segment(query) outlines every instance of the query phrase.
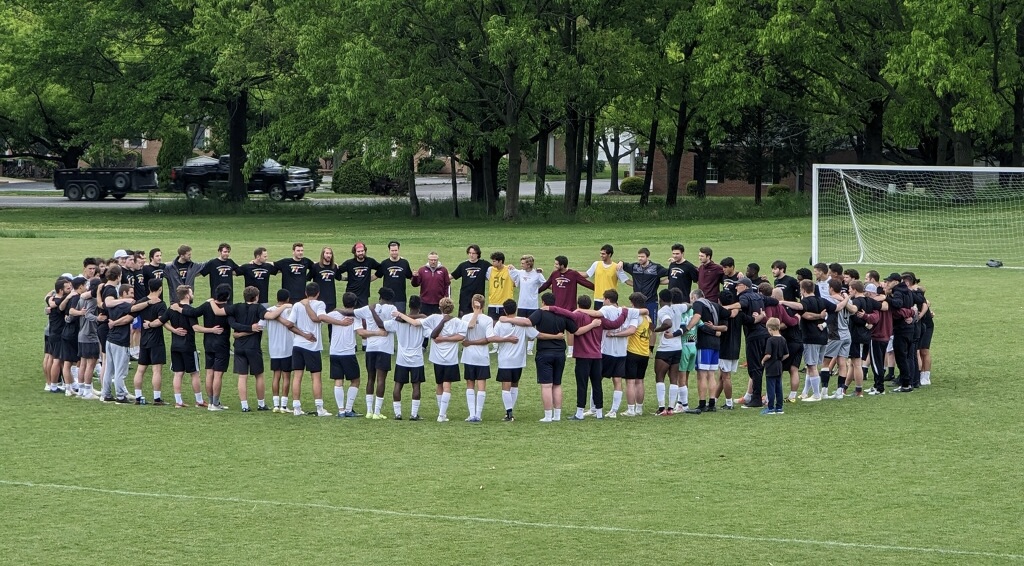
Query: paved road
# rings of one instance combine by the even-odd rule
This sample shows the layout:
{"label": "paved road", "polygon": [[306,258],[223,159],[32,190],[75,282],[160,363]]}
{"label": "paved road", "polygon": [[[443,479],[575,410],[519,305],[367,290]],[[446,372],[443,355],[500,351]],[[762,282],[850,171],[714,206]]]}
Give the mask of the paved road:
{"label": "paved road", "polygon": [[[149,200],[149,196],[129,194],[122,200],[118,201],[110,198],[95,202],[83,201],[73,202],[57,195],[57,191],[49,183],[23,182],[0,184],[0,208],[87,208],[110,209],[134,209],[144,207]],[[442,200],[451,198],[451,182],[437,178],[422,178],[417,180],[417,194],[421,200]],[[392,202],[390,198],[369,197],[360,199],[348,198],[326,198],[308,199],[308,202],[323,206],[342,204],[353,205]],[[565,181],[554,181],[547,183],[550,193],[554,195],[564,195]],[[594,194],[602,194],[608,191],[611,182],[606,179],[594,180]],[[462,182],[458,184],[459,199],[468,199],[471,191],[469,183]],[[534,182],[522,182],[520,190],[522,196],[532,196],[534,189]],[[4,193],[13,191],[24,192],[39,192],[41,196],[5,196]]]}

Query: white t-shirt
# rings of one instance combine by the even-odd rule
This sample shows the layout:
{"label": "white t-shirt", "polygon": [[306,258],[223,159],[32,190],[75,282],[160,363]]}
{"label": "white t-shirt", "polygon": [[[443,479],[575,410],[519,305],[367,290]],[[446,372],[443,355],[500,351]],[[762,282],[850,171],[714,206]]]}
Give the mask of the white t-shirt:
{"label": "white t-shirt", "polygon": [[524,327],[505,322],[500,322],[494,325],[493,332],[495,336],[502,337],[515,336],[520,340],[516,343],[503,342],[498,344],[497,360],[499,369],[511,369],[522,368],[526,367],[527,347],[528,341],[536,338],[539,333],[534,327]]}
{"label": "white t-shirt", "polygon": [[655,327],[661,327],[665,322],[669,322],[670,326],[666,331],[658,332],[658,344],[656,352],[665,352],[680,351],[682,348],[680,336],[665,337],[665,332],[675,332],[679,327],[680,314],[677,309],[677,305],[670,305],[668,306],[659,307],[658,314],[658,321]]}
{"label": "white t-shirt", "polygon": [[523,309],[531,309],[535,310],[539,308],[538,295],[538,290],[544,283],[546,279],[543,275],[535,270],[527,271],[519,270],[519,293],[518,308]]}
{"label": "white t-shirt", "polygon": [[[381,352],[389,354],[393,354],[394,350],[394,339],[392,333],[385,336],[371,336],[367,338],[366,347],[366,352]],[[354,316],[365,323],[366,330],[371,331],[376,331],[381,329],[375,322],[371,313],[369,306],[364,306],[354,311]],[[377,304],[375,308],[379,318],[384,322],[393,319],[392,313],[395,309],[395,305],[385,304]]]}
{"label": "white t-shirt", "polygon": [[[346,326],[332,325],[332,330],[330,342],[330,355],[343,355],[348,356],[356,354],[356,323]],[[337,321],[342,321],[347,317],[336,311],[332,311],[326,315]]]}
{"label": "white t-shirt", "polygon": [[[269,352],[271,359],[291,358],[295,335],[283,324],[276,319],[267,321],[267,329]],[[286,311],[281,315],[290,321],[289,314],[290,306],[281,307]],[[274,312],[280,308],[275,305],[268,308],[268,312]]]}
{"label": "white t-shirt", "polygon": [[[459,342],[437,342],[431,341],[428,360],[433,364],[446,365],[455,365],[459,364],[458,350]],[[444,336],[465,335],[466,330],[464,322],[457,318],[452,318],[445,325],[439,336]],[[422,324],[426,336],[429,337],[444,317],[440,314],[435,314],[425,318]]]}
{"label": "white t-shirt", "polygon": [[[310,341],[303,337],[295,334],[293,345],[310,351],[317,352],[322,351],[322,343],[320,322],[311,320],[308,315],[305,307],[300,304],[296,303],[288,314],[288,319],[304,332],[308,332],[314,335],[314,340]],[[318,315],[322,315],[326,313],[326,307],[324,302],[317,300],[313,300],[309,301],[310,308]]]}
{"label": "white t-shirt", "polygon": [[[622,326],[615,330],[609,331],[605,331],[605,335],[602,341],[602,354],[614,357],[625,357],[627,350],[628,336],[610,336],[609,332],[620,332],[625,330],[632,326],[637,328],[640,323],[640,319],[639,310],[634,308],[627,309],[626,319]],[[616,320],[621,312],[621,307],[608,305],[604,305],[600,310],[604,316],[612,320]]]}
{"label": "white t-shirt", "polygon": [[408,368],[423,367],[424,363],[422,346],[423,347],[424,330],[423,326],[415,326],[406,322],[392,319],[384,321],[385,330],[396,335],[397,339],[397,350],[396,365]]}
{"label": "white t-shirt", "polygon": [[[461,317],[466,329],[466,340],[479,340],[490,337],[494,335],[493,322],[491,318],[485,314],[480,314],[477,318],[475,327],[469,329],[469,324],[474,315],[471,313]],[[489,345],[481,345],[463,346],[462,363],[466,365],[485,366],[490,366]]]}

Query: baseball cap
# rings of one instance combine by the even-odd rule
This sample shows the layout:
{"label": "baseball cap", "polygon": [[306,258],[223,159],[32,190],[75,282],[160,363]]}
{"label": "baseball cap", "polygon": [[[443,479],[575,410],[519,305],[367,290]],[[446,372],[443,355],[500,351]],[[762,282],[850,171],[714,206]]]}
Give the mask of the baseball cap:
{"label": "baseball cap", "polygon": [[69,281],[73,281],[74,277],[71,273],[65,273],[60,276],[60,277]]}
{"label": "baseball cap", "polygon": [[874,283],[870,283],[865,285],[865,291],[868,292],[873,293],[877,292],[877,287]]}
{"label": "baseball cap", "polygon": [[742,277],[737,280],[736,284],[739,285],[744,285],[749,288],[753,287],[752,286],[752,283],[750,279],[746,277]]}
{"label": "baseball cap", "polygon": [[902,277],[897,273],[893,272],[883,280],[887,282],[892,281],[897,281],[897,282],[902,280]]}
{"label": "baseball cap", "polygon": [[908,280],[915,284],[919,283],[919,281],[916,277],[914,273],[908,271],[901,274],[903,279]]}
{"label": "baseball cap", "polygon": [[117,250],[116,250],[113,256],[114,259],[118,259],[130,257],[124,249],[119,249]]}

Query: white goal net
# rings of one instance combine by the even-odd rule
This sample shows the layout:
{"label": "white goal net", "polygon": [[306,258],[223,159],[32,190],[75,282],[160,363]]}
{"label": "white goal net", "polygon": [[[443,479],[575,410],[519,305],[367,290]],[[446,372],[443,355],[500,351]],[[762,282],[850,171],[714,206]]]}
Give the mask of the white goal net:
{"label": "white goal net", "polygon": [[992,259],[1009,268],[1024,269],[1024,168],[880,166],[815,164],[813,170],[812,236],[812,262],[864,263],[873,265],[983,267]]}

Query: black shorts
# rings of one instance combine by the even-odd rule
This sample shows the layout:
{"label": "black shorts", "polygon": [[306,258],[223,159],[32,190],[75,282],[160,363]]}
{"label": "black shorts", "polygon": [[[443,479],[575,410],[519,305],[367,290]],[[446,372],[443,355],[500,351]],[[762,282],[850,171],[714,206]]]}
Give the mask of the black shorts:
{"label": "black shorts", "polygon": [[98,343],[84,342],[79,342],[79,354],[81,359],[98,359],[100,350]]}
{"label": "black shorts", "polygon": [[517,311],[517,316],[525,318],[529,318],[529,316],[533,314],[538,309],[529,309],[519,308]]}
{"label": "black shorts", "polygon": [[213,349],[208,349],[205,353],[205,369],[217,372],[227,372],[229,365],[229,350]]}
{"label": "black shorts", "polygon": [[199,367],[198,352],[189,352],[171,351],[171,370],[175,373],[185,373],[190,374],[198,372]]}
{"label": "black shorts", "polygon": [[396,364],[395,370],[394,381],[399,384],[416,383],[421,383],[425,382],[425,372],[423,366],[413,367],[412,368],[399,365]]}
{"label": "black shorts", "polygon": [[365,363],[368,376],[373,377],[377,371],[383,371],[385,374],[391,371],[391,354],[383,352],[365,352]]}
{"label": "black shorts", "polygon": [[321,353],[312,351],[299,347],[293,347],[292,360],[292,371],[308,371],[311,373],[318,373],[322,371],[322,362]]}
{"label": "black shorts", "polygon": [[497,376],[496,380],[499,382],[509,382],[514,384],[518,384],[521,378],[523,368],[499,368],[497,371]]}
{"label": "black shorts", "polygon": [[292,357],[286,357],[284,358],[271,358],[270,365],[271,371],[275,371],[292,372]]}
{"label": "black shorts", "polygon": [[435,314],[441,314],[440,312],[439,305],[435,304],[421,303],[420,313],[426,316],[429,316]]}
{"label": "black shorts", "polygon": [[360,378],[360,370],[356,356],[354,355],[330,355],[330,378],[333,380],[355,380]]}
{"label": "black shorts", "polygon": [[241,350],[236,349],[234,359],[234,369],[236,374],[241,375],[252,375],[257,376],[263,374],[265,369],[262,351],[258,348],[253,349]]}
{"label": "black shorts", "polygon": [[869,359],[866,353],[867,351],[868,345],[855,342],[851,342],[847,358],[852,359],[857,358],[863,360]]}
{"label": "black shorts", "polygon": [[433,364],[435,378],[435,382],[438,384],[456,382],[460,381],[461,379],[458,365],[447,365]]}
{"label": "black shorts", "polygon": [[607,355],[602,355],[602,377],[606,378],[617,377],[623,377],[625,373],[625,367],[626,357],[611,356]]}
{"label": "black shorts", "polygon": [[562,378],[566,361],[564,353],[559,351],[542,351],[537,353],[535,361],[537,370],[537,384],[549,384],[559,386],[562,384]]}
{"label": "black shorts", "polygon": [[466,381],[476,381],[489,380],[490,376],[490,366],[480,366],[464,364],[464,376]]}
{"label": "black shorts", "polygon": [[78,345],[77,338],[75,339],[61,339],[60,354],[60,360],[75,363],[79,361]]}
{"label": "black shorts", "polygon": [[487,309],[487,313],[490,318],[496,323],[500,317],[505,315],[504,307],[500,306],[489,306]]}
{"label": "black shorts", "polygon": [[794,367],[799,369],[801,361],[803,358],[803,344],[799,342],[787,342],[787,348],[789,353],[789,357],[782,361],[783,372],[787,372]]}
{"label": "black shorts", "polygon": [[44,352],[53,356],[59,357],[61,345],[61,337],[58,335],[51,335],[46,337],[45,336],[44,348]]}
{"label": "black shorts", "polygon": [[919,340],[918,349],[930,349],[931,342],[933,337],[934,330],[934,326],[923,326],[921,336]]}
{"label": "black shorts", "polygon": [[167,361],[166,350],[162,345],[161,347],[141,347],[138,356],[138,365],[148,366],[155,365],[165,365]]}
{"label": "black shorts", "polygon": [[627,352],[625,363],[625,379],[644,379],[649,361],[649,356],[639,355]]}
{"label": "black shorts", "polygon": [[681,351],[669,351],[655,352],[655,359],[664,361],[670,365],[679,365],[681,360],[681,356],[682,352]]}

